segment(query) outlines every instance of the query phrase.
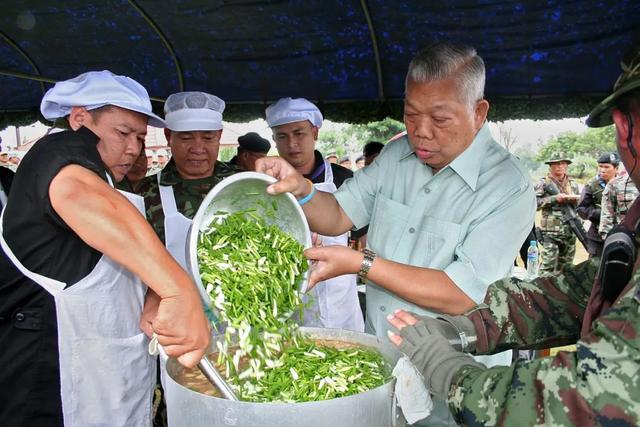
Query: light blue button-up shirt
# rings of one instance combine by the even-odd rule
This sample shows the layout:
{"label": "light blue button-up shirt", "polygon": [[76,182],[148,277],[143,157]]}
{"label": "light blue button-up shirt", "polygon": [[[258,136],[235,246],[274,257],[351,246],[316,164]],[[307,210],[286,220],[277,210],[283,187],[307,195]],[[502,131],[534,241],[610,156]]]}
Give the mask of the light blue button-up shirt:
{"label": "light blue button-up shirt", "polygon": [[[518,160],[493,140],[486,123],[477,134],[471,145],[447,166],[434,175],[431,168],[422,163],[416,156],[406,137],[388,144],[375,161],[344,183],[335,195],[338,202],[357,228],[369,225],[368,246],[381,257],[401,263],[443,270],[457,286],[478,304],[482,301],[490,283],[509,275],[518,250],[531,229],[536,209],[535,193],[528,174]],[[367,288],[367,327],[382,338],[390,327],[385,317],[396,309],[401,308],[424,314],[429,312],[370,282]],[[415,283],[415,286],[434,286],[428,283]]]}

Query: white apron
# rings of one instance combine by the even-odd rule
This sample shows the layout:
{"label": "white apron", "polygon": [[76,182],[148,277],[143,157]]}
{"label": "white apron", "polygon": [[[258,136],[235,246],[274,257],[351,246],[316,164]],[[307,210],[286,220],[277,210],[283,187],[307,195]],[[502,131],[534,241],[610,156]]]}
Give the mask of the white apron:
{"label": "white apron", "polygon": [[[53,296],[56,305],[62,406],[65,427],[103,426],[107,427],[132,426],[149,427],[151,423],[153,390],[155,386],[155,359],[148,354],[148,339],[139,327],[146,289],[139,278],[104,254],[89,275],[67,289],[65,283],[28,271],[10,249],[2,234],[2,218],[0,218],[0,243],[6,254],[17,268],[27,277],[42,287]],[[130,193],[120,192],[144,215],[144,198]]]}
{"label": "white apron", "polygon": [[[303,324],[307,326],[330,328],[338,328],[364,332],[364,322],[357,294],[357,276],[353,274],[346,274],[318,283],[309,293],[314,300],[313,304],[309,309],[305,310]],[[329,162],[325,160],[325,174],[323,183],[314,184],[316,190],[333,193],[338,189],[333,181],[333,174]],[[337,245],[348,246],[348,232],[338,236],[321,236],[323,246]]]}
{"label": "white apron", "polygon": [[161,171],[157,176],[158,183],[164,219],[165,246],[174,258],[187,272],[191,271],[190,267],[187,262],[187,239],[192,220],[180,213],[177,208],[173,187],[169,186],[160,186]]}

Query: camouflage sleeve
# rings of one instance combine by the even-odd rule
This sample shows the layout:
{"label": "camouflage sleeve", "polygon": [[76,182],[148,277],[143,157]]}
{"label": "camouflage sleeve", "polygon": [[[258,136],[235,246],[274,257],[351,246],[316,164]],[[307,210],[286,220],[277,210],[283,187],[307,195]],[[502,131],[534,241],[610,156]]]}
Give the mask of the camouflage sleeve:
{"label": "camouflage sleeve", "polygon": [[617,198],[614,187],[607,184],[603,192],[601,206],[601,215],[598,232],[603,240],[605,240],[607,235],[615,224],[615,207],[617,200]]}
{"label": "camouflage sleeve", "polygon": [[145,202],[146,216],[148,221],[162,242],[164,243],[164,218],[157,180],[157,176],[153,175],[145,178],[141,184],[138,193],[140,195],[144,198]]}
{"label": "camouflage sleeve", "polygon": [[544,275],[530,282],[522,281],[515,278],[506,278],[494,283],[488,288],[484,303],[470,312],[468,316],[474,324],[478,335],[476,354],[490,354],[512,348],[547,348],[560,345],[573,344],[578,338],[586,304],[591,292],[593,282],[597,272],[599,259],[591,259],[555,275]]}
{"label": "camouflage sleeve", "polygon": [[603,316],[594,323],[592,331],[577,343],[577,352],[560,352],[556,355],[527,361],[519,361],[508,367],[496,367],[488,369],[465,367],[459,370],[454,376],[448,398],[449,408],[460,425],[496,425],[501,426],[564,425],[588,426],[601,425],[634,426],[640,423],[640,377],[637,373],[640,356],[640,293],[638,272],[633,279],[635,285]]}
{"label": "camouflage sleeve", "polygon": [[535,188],[537,205],[538,210],[543,208],[552,206],[557,204],[557,196],[550,195],[546,192],[545,185],[545,181],[543,177],[537,184]]}

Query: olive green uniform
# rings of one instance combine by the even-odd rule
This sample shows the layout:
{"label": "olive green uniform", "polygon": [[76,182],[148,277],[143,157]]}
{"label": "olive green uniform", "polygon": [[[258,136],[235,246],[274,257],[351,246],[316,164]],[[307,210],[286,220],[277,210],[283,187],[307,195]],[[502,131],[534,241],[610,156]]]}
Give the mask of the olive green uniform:
{"label": "olive green uniform", "polygon": [[536,186],[537,208],[542,212],[541,229],[544,237],[542,259],[540,267],[540,273],[561,271],[566,265],[572,265],[575,252],[575,246],[576,238],[570,227],[563,219],[562,206],[558,201],[558,196],[551,194],[548,188],[552,181],[556,185],[560,193],[575,195],[579,194],[578,186],[567,177],[560,182],[548,175],[542,178]]}
{"label": "olive green uniform", "polygon": [[[241,171],[235,166],[220,162],[216,162],[213,173],[210,177],[197,179],[184,179],[179,175],[174,161],[170,160],[161,172],[160,185],[173,187],[178,211],[191,220],[195,215],[203,199],[213,187],[227,177]],[[158,236],[164,243],[164,217],[157,175],[145,177],[140,184],[138,194],[144,197],[147,217]]]}

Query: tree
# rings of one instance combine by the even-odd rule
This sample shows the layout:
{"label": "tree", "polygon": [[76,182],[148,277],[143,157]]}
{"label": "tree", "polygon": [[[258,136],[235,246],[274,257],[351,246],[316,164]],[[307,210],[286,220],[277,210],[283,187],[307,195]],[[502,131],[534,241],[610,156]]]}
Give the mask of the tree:
{"label": "tree", "polygon": [[537,161],[546,161],[555,153],[562,153],[566,156],[573,157],[584,156],[593,158],[594,165],[598,156],[602,153],[616,151],[615,142],[615,131],[613,126],[607,126],[609,127],[590,129],[581,134],[570,132],[563,133],[549,140],[540,150],[537,157]]}
{"label": "tree", "polygon": [[498,122],[497,124],[499,136],[498,134],[498,142],[503,146],[504,146],[507,151],[512,152],[513,151],[517,142],[516,136],[512,135],[512,128],[505,125],[504,122]]}
{"label": "tree", "polygon": [[560,153],[573,161],[569,169],[569,174],[575,178],[584,179],[589,179],[597,173],[597,158],[603,153],[616,151],[615,140],[615,130],[614,126],[607,126],[609,127],[590,129],[581,134],[570,132],[563,133],[549,140],[541,149],[536,157],[536,161],[543,162],[548,160],[556,153]]}
{"label": "tree", "polygon": [[387,117],[383,120],[364,124],[347,124],[335,130],[320,131],[317,148],[326,155],[330,152],[336,152],[338,156],[348,155],[353,156],[357,156],[361,154],[363,146],[370,141],[379,141],[384,143],[397,134],[405,130],[404,123]]}

